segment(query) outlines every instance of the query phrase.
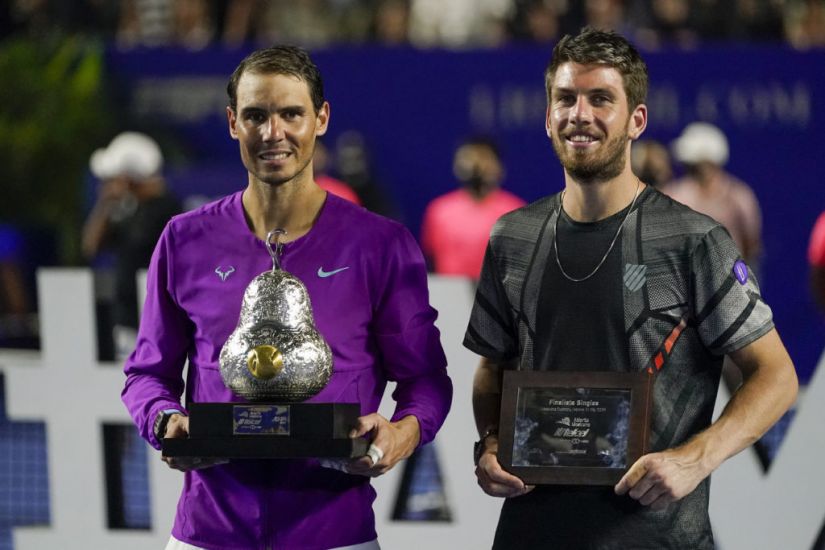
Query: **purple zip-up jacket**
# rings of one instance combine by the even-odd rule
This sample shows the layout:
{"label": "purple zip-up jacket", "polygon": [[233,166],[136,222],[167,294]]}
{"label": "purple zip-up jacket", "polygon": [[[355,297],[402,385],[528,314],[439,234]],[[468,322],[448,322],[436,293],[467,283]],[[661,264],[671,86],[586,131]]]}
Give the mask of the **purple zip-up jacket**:
{"label": "purple zip-up jacket", "polygon": [[[315,224],[308,234],[284,246],[281,267],[301,279],[308,289],[318,330],[330,344],[334,356],[333,374],[328,385],[310,401],[329,402],[360,402],[362,415],[376,411],[388,380],[398,382],[392,397],[398,402],[392,421],[412,414],[419,420],[422,445],[432,440],[449,410],[453,390],[435,323],[436,311],[429,306],[425,265],[417,243],[403,226],[329,194]],[[265,246],[246,226],[240,192],[171,219],[159,240],[149,268],[146,300],[135,350],[125,364],[126,382],[122,397],[142,436],[158,449],[151,425],[159,411],[170,408],[185,409],[180,400],[185,389],[186,403],[242,401],[222,384],[218,360],[221,347],[237,324],[244,290],[253,277],[273,267]],[[369,541],[376,537],[372,505],[375,495],[368,478],[321,467],[317,460],[241,460],[186,473],[172,533],[176,539],[207,549],[326,549]],[[182,374],[188,358],[189,364],[185,385]]]}

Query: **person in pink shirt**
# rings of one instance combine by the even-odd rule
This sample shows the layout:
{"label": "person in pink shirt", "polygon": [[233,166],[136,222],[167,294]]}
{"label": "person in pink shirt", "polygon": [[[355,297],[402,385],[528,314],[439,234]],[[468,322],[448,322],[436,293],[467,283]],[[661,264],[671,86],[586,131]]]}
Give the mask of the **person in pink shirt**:
{"label": "person in pink shirt", "polygon": [[329,175],[329,170],[331,162],[329,151],[323,141],[317,140],[315,150],[313,156],[313,165],[315,169],[315,181],[318,186],[327,191],[357,205],[361,206],[362,202],[356,192],[345,182]]}
{"label": "person in pink shirt", "polygon": [[811,289],[814,297],[821,308],[825,311],[825,211],[818,217],[811,234],[808,249],[808,260],[810,268],[811,278]]}
{"label": "person in pink shirt", "polygon": [[421,233],[422,248],[432,270],[437,274],[458,275],[478,279],[491,229],[500,216],[526,204],[522,199],[500,188],[505,175],[498,148],[491,140],[484,138],[472,138],[464,141],[455,152],[453,170],[461,188],[440,196],[431,201],[425,210]]}
{"label": "person in pink shirt", "polygon": [[[729,233],[741,254],[742,258],[752,271],[758,271],[761,248],[761,235],[762,217],[758,201],[754,192],[746,183],[736,178],[724,169],[729,157],[729,145],[725,134],[716,126],[703,122],[695,122],[688,125],[671,145],[674,158],[684,166],[686,172],[685,176],[662,187],[661,191],[677,201],[719,222]],[[726,360],[723,369],[723,380],[731,391],[741,384],[739,370],[732,366],[730,360]]]}
{"label": "person in pink shirt", "polygon": [[761,212],[756,196],[750,187],[724,170],[730,152],[727,139],[720,129],[708,123],[698,122],[688,125],[672,145],[674,157],[686,167],[686,176],[661,188],[665,194],[699,212],[710,216],[726,228],[741,252],[744,260],[752,268],[756,270],[761,249]]}

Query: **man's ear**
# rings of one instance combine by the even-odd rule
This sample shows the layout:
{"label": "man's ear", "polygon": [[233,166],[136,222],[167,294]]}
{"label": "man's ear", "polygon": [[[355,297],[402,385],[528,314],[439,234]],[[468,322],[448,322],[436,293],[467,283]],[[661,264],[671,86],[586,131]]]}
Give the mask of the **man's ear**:
{"label": "man's ear", "polygon": [[238,137],[236,127],[236,123],[237,119],[234,111],[229,105],[226,108],[227,119],[229,130],[230,136],[237,141]]}
{"label": "man's ear", "polygon": [[546,110],[545,125],[545,127],[547,136],[552,140],[551,118],[551,114],[550,107],[549,104]]}
{"label": "man's ear", "polygon": [[316,116],[316,135],[320,136],[324,135],[327,131],[329,122],[330,114],[330,107],[329,103],[325,101],[321,108],[318,112]]}
{"label": "man's ear", "polygon": [[628,126],[628,136],[633,140],[638,139],[643,133],[646,128],[648,116],[647,107],[645,104],[640,104],[632,111],[630,118],[630,122]]}

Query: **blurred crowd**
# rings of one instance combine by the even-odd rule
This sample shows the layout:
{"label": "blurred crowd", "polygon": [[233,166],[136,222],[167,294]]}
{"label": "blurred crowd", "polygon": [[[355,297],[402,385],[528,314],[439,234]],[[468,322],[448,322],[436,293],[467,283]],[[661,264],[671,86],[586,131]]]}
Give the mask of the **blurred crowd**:
{"label": "blurred crowd", "polygon": [[199,49],[218,43],[229,47],[266,45],[277,42],[298,44],[310,48],[349,44],[411,45],[422,48],[458,48],[491,47],[520,42],[551,42],[586,25],[619,31],[632,39],[639,47],[650,50],[662,47],[690,48],[698,44],[723,41],[787,43],[799,49],[825,46],[825,0],[397,0],[11,0],[0,7],[0,37],[19,34],[40,38],[54,34],[91,34],[117,44],[120,48],[171,46]]}

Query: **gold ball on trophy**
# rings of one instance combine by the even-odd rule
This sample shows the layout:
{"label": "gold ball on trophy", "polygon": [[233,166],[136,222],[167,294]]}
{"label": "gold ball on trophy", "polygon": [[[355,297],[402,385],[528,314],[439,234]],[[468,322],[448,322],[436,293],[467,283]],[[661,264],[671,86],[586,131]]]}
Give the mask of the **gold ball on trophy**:
{"label": "gold ball on trophy", "polygon": [[247,353],[247,363],[250,373],[256,378],[262,380],[268,380],[280,373],[284,366],[282,355],[280,351],[275,347],[270,345],[258,345]]}

